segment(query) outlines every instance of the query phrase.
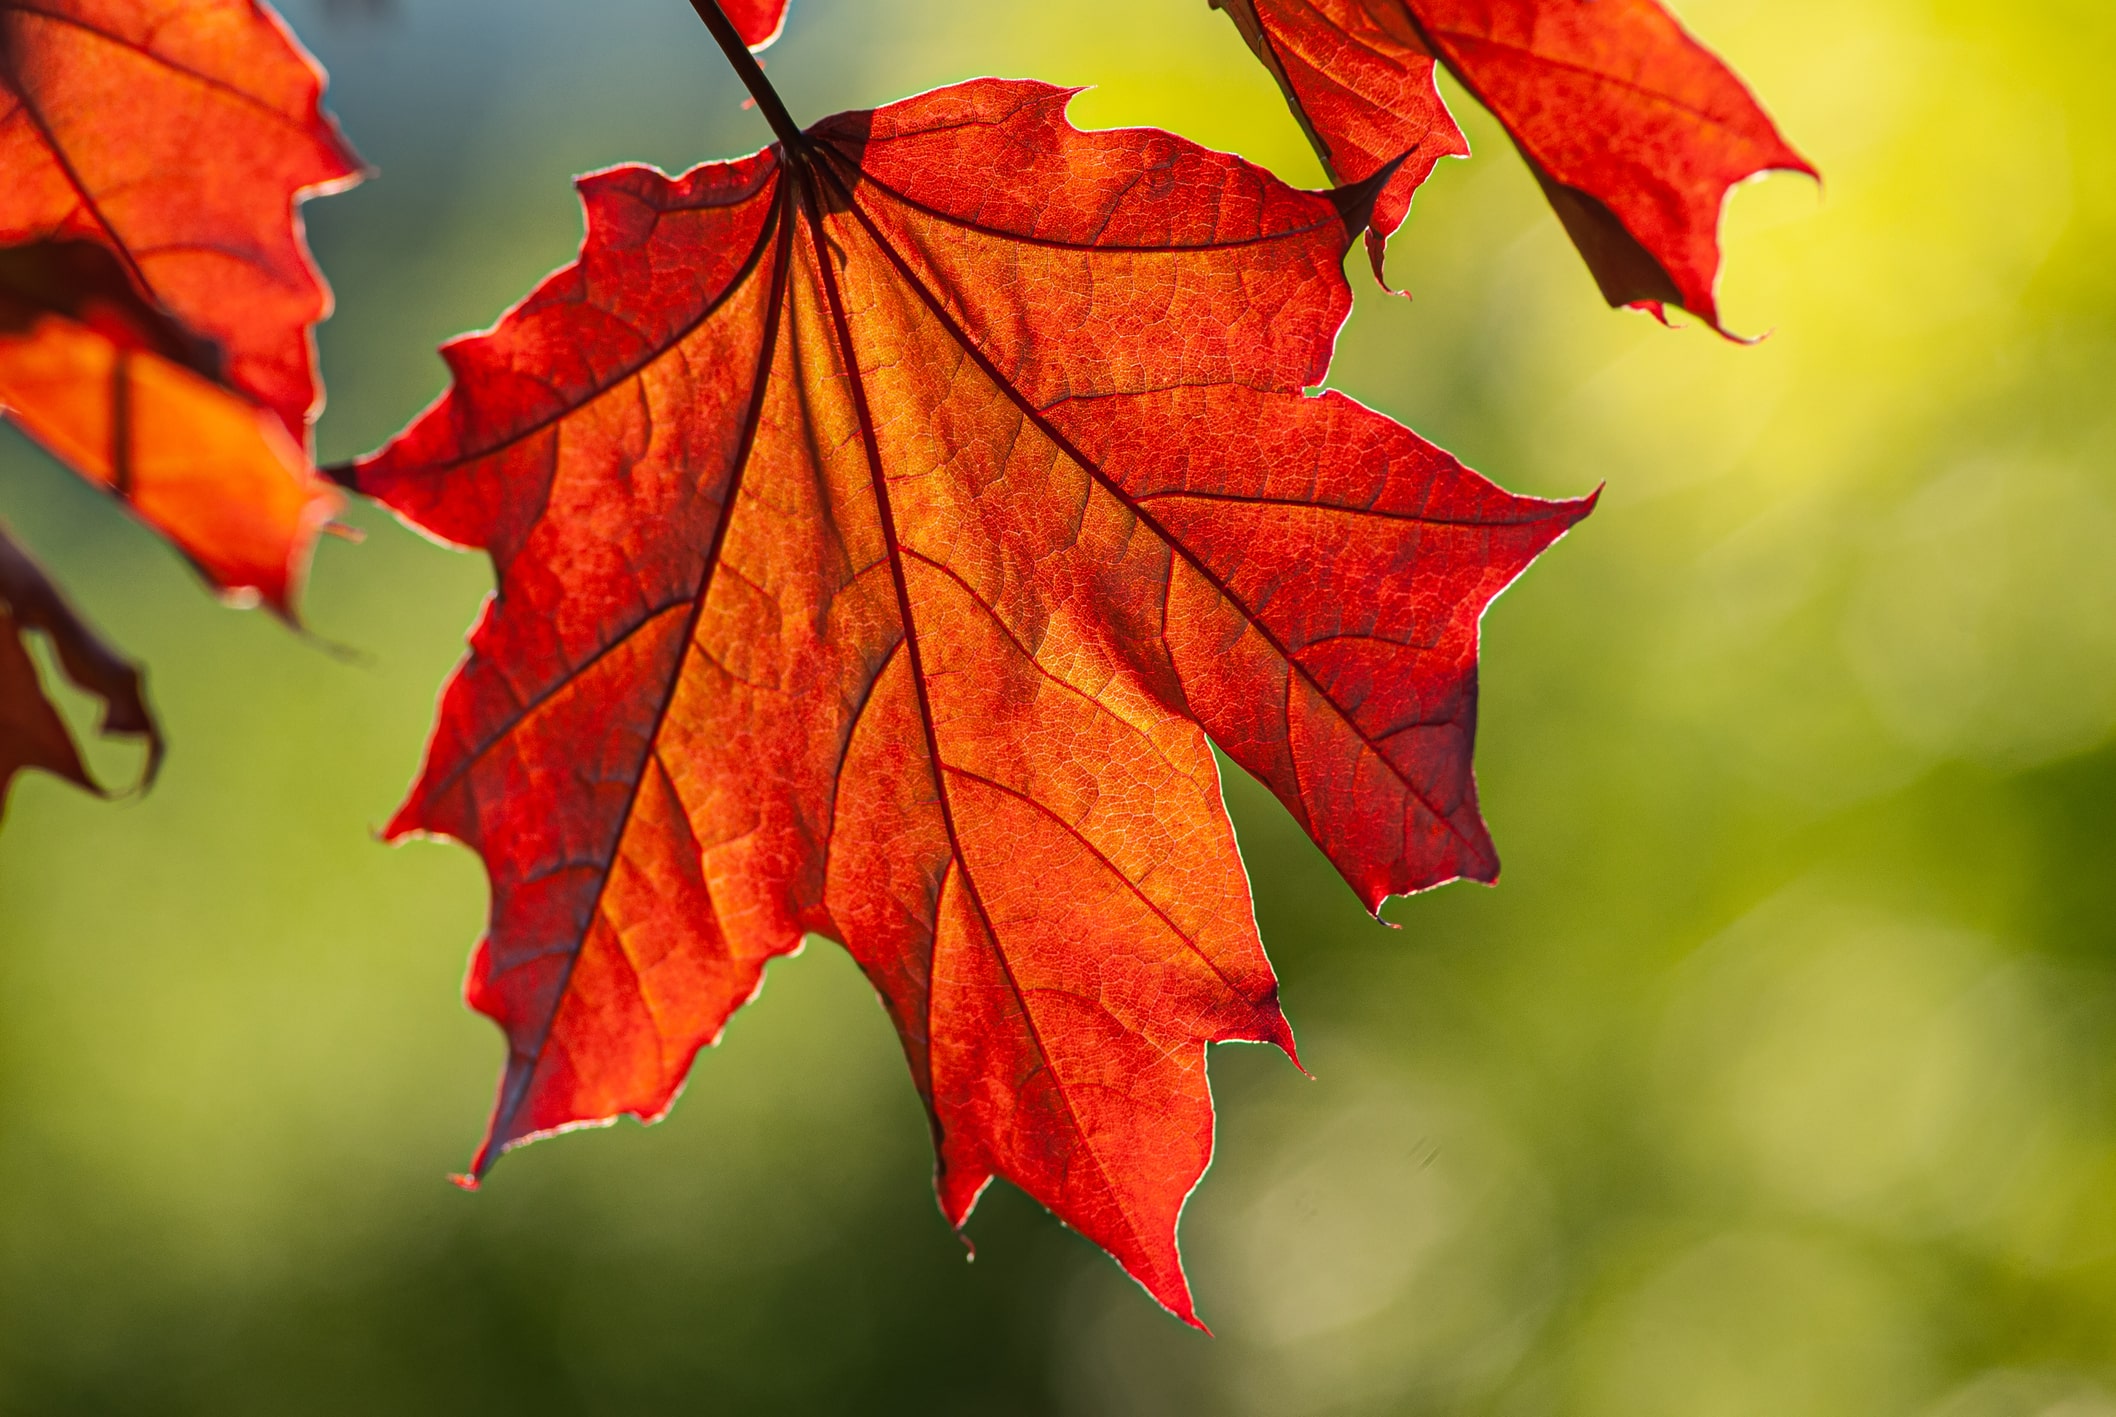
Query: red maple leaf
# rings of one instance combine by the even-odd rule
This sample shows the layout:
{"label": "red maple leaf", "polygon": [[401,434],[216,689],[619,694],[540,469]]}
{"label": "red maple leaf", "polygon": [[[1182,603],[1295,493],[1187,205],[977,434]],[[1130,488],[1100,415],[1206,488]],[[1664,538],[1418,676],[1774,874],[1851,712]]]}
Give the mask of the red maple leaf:
{"label": "red maple leaf", "polygon": [[783,28],[788,7],[788,0],[719,0],[719,8],[733,24],[742,41],[753,50],[765,48],[776,39]]}
{"label": "red maple leaf", "polygon": [[337,494],[310,469],[303,449],[319,395],[310,327],[328,311],[328,293],[308,257],[296,209],[303,198],[356,181],[359,164],[320,109],[323,75],[268,8],[245,0],[0,0],[0,307],[0,411],[174,542],[218,586],[288,613],[316,534],[339,505]]}
{"label": "red maple leaf", "polygon": [[1729,188],[1763,171],[1815,171],[1787,144],[1738,77],[1652,0],[1214,0],[1229,13],[1283,89],[1335,180],[1360,182],[1400,157],[1404,161],[1376,202],[1368,246],[1379,275],[1383,240],[1400,226],[1415,190],[1442,155],[1467,155],[1467,146],[1433,84],[1437,58],[1494,114],[1514,139],[1611,305],[1680,306],[1719,328],[1715,291],[1720,262],[1717,228]]}
{"label": "red maple leaf", "polygon": [[29,767],[46,771],[100,795],[108,795],[89,773],[63,717],[45,695],[24,641],[27,631],[44,633],[65,676],[79,688],[100,698],[105,706],[99,730],[106,735],[137,737],[147,742],[147,756],[140,787],[150,784],[159,766],[163,744],[145,700],[140,671],[102,641],[69,605],[41,570],[0,528],[0,812],[16,775]]}
{"label": "red maple leaf", "polygon": [[319,108],[323,74],[267,7],[246,0],[0,0],[0,247],[64,237],[99,242],[117,255],[142,294],[219,347],[225,382],[277,415],[298,443],[320,399],[309,328],[328,312],[329,294],[309,259],[295,207],[302,198],[351,185],[361,171],[357,159]]}
{"label": "red maple leaf", "polygon": [[217,352],[138,296],[121,264],[102,245],[56,240],[0,249],[0,410],[87,480],[117,497],[183,551],[214,585],[239,597],[260,599],[288,617],[315,538],[343,502],[339,492],[314,471],[277,418],[216,383]]}
{"label": "red maple leaf", "polygon": [[671,177],[631,165],[580,180],[589,229],[580,254],[487,332],[446,347],[454,388],[357,472],[359,485],[435,536],[490,552],[499,586],[445,695],[423,770],[389,832],[453,836],[484,855],[494,900],[467,994],[506,1031],[511,1051],[476,1175],[513,1143],[620,1114],[662,1115],[699,1050],[809,931],[844,942],[895,1020],[936,1134],[940,1204],[959,1227],[994,1174],[1006,1176],[1114,1255],[1166,1307],[1194,1322],[1174,1225],[1212,1150],[1205,1043],[1291,1040],[1254,924],[1209,742],[1272,787],[1366,901],[1497,870],[1470,776],[1480,612],[1592,503],[1512,497],[1390,420],[1334,392],[1312,397],[1351,301],[1339,262],[1366,215],[1364,194],[1304,194],[1243,162],[1153,130],[1079,133],[1064,119],[1068,90],[986,79],[822,123],[756,155]]}

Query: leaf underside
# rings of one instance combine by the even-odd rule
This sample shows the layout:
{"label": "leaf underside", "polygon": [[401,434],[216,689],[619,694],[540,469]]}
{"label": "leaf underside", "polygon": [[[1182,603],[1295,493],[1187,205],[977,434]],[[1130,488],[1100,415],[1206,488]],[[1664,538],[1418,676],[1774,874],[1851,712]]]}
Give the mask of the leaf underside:
{"label": "leaf underside", "polygon": [[307,464],[308,427],[321,399],[310,328],[329,311],[329,295],[307,252],[297,204],[358,180],[359,162],[320,108],[323,74],[268,7],[244,0],[0,0],[0,316],[0,412],[170,540],[221,590],[289,615],[315,539],[341,499]]}
{"label": "leaf underside", "polygon": [[98,795],[108,795],[88,771],[65,720],[45,694],[26,642],[30,631],[43,633],[63,674],[77,687],[99,698],[104,706],[99,731],[106,736],[139,738],[148,749],[139,787],[150,785],[158,769],[163,747],[159,729],[146,702],[140,670],[116,652],[73,610],[42,570],[0,529],[0,813],[15,778],[27,768],[45,771]]}
{"label": "leaf underside", "polygon": [[299,443],[320,400],[309,328],[329,311],[329,295],[308,254],[296,210],[299,199],[350,186],[362,172],[358,160],[320,108],[323,74],[271,10],[249,0],[0,0],[0,228],[0,246],[66,239],[101,243],[123,263],[143,296],[219,347],[228,386],[274,413]]}
{"label": "leaf underside", "polygon": [[765,48],[776,39],[783,28],[788,7],[788,0],[720,0],[720,6],[745,43],[753,50]]}
{"label": "leaf underside", "polygon": [[120,262],[101,244],[68,240],[0,248],[0,411],[90,483],[115,497],[185,554],[209,582],[231,596],[259,599],[289,618],[315,539],[343,502],[339,493],[315,472],[278,419],[220,384],[217,351],[140,297]]}
{"label": "leaf underside", "polygon": [[1003,1174],[1103,1247],[1175,1314],[1196,1321],[1174,1242],[1177,1216],[1212,1150],[1205,1043],[1241,1039],[1293,1045],[1258,938],[1209,743],[1271,787],[1367,902],[1498,869],[1470,778],[1479,613],[1591,504],[1511,497],[1395,423],[1318,384],[1350,300],[1339,262],[1363,214],[1155,130],[1079,133],[1064,118],[1069,90],[986,79],[816,125],[803,149],[702,166],[679,178],[626,166],[580,180],[589,229],[580,255],[485,333],[445,348],[455,386],[395,442],[357,467],[359,485],[435,536],[491,554],[499,586],[444,697],[425,767],[390,831],[453,836],[484,855],[494,900],[467,990],[511,1045],[478,1175],[516,1142],[623,1113],[654,1119],[774,958],[814,931],[844,943],[883,997],[933,1123],[942,1209],[959,1227],[990,1178]]}
{"label": "leaf underside", "polygon": [[1280,85],[1329,171],[1338,181],[1357,182],[1402,159],[1376,204],[1369,246],[1379,275],[1383,241],[1403,222],[1413,194],[1441,157],[1467,155],[1467,145],[1435,88],[1435,63],[1443,64],[1506,128],[1611,305],[1682,306],[1717,329],[1718,226],[1728,190],[1763,171],[1815,172],[1785,141],[1738,77],[1652,0],[1211,0],[1229,14]]}

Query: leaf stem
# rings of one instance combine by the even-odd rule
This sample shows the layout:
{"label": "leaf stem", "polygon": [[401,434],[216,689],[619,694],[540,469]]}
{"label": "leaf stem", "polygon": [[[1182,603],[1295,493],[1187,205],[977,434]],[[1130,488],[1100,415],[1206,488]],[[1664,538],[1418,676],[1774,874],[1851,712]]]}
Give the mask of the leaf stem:
{"label": "leaf stem", "polygon": [[789,155],[806,148],[802,134],[764,73],[763,68],[715,0],[691,0],[692,6],[714,37]]}

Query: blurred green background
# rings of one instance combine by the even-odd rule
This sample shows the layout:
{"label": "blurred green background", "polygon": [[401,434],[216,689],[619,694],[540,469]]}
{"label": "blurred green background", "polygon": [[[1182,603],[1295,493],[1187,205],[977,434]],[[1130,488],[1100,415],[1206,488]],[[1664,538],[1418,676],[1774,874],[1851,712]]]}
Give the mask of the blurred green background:
{"label": "blurred green background", "polygon": [[[432,701],[489,577],[363,507],[366,544],[323,547],[308,604],[317,634],[362,652],[352,664],[205,596],[176,558],[10,434],[0,441],[0,510],[119,642],[146,660],[175,749],[145,801],[109,807],[39,777],[18,784],[0,843],[0,1410],[29,1413],[732,1412],[1588,1414],[1595,1417],[2116,1417],[2116,115],[2116,12],[2103,0],[1688,0],[1682,14],[1745,73],[1828,184],[1774,177],[1732,202],[1724,309],[1757,349],[1607,311],[1500,133],[1455,93],[1479,157],[1440,169],[1391,257],[1410,303],[1360,291],[1333,379],[1519,491],[1607,496],[1488,616],[1480,778],[1507,876],[1396,903],[1375,926],[1269,798],[1229,783],[1263,926],[1314,1081],[1262,1050],[1219,1050],[1220,1156],[1185,1216],[1184,1243],[1212,1340],[1170,1321],[1093,1249],[1001,1186],[984,1202],[971,1265],[932,1205],[925,1126],[885,1017],[835,946],[780,962],[665,1124],[568,1137],[512,1156],[474,1197],[446,1185],[482,1128],[502,1047],[456,995],[486,891],[469,852],[371,840],[416,765]],[[326,458],[375,446],[441,388],[435,342],[490,320],[578,241],[570,173],[629,158],[680,167],[754,148],[766,133],[679,0],[310,0],[288,16],[333,72],[333,107],[381,177],[308,213],[342,310],[323,330]],[[869,105],[982,71],[1100,85],[1073,109],[1083,126],[1155,122],[1313,184],[1318,170],[1264,74],[1204,0],[801,0],[768,66],[799,116]]]}

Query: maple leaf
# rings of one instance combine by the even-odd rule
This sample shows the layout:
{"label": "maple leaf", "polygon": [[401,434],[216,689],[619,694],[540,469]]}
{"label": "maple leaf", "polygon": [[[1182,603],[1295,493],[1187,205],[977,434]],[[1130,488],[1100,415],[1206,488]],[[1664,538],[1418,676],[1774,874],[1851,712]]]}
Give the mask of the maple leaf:
{"label": "maple leaf", "polygon": [[789,0],[719,0],[719,8],[732,23],[742,42],[754,51],[766,47],[778,38],[784,26]]}
{"label": "maple leaf", "polygon": [[185,553],[211,582],[238,598],[259,598],[287,617],[316,537],[342,503],[339,492],[314,471],[277,418],[216,384],[218,353],[138,296],[121,264],[102,245],[56,240],[0,250],[0,410],[86,479],[117,497]]}
{"label": "maple leaf", "polygon": [[1213,0],[1226,10],[1279,83],[1335,181],[1361,181],[1400,158],[1403,163],[1377,200],[1367,246],[1379,277],[1384,240],[1403,222],[1413,193],[1441,156],[1467,155],[1467,145],[1435,88],[1436,58],[1501,122],[1535,175],[1610,304],[1640,306],[1659,316],[1665,304],[1679,305],[1717,328],[1718,225],[1729,188],[1766,170],[1815,171],[1781,136],[1741,80],[1652,0]]}
{"label": "maple leaf", "polygon": [[23,638],[31,629],[45,634],[64,673],[76,686],[99,697],[105,704],[100,730],[104,735],[142,737],[148,746],[140,787],[150,784],[159,767],[163,744],[145,700],[140,671],[107,645],[80,619],[38,566],[0,529],[0,812],[16,775],[28,767],[47,771],[99,795],[109,795],[89,774],[63,718],[45,695]]}
{"label": "maple leaf", "polygon": [[498,587],[444,696],[423,769],[388,833],[452,836],[484,855],[494,898],[466,991],[506,1032],[511,1051],[475,1176],[519,1141],[626,1113],[652,1120],[669,1107],[696,1053],[811,930],[844,943],[895,1020],[936,1137],[940,1205],[958,1228],[993,1175],[1004,1175],[1107,1250],[1167,1308],[1195,1322],[1174,1225],[1211,1152],[1208,1041],[1292,1041],[1256,931],[1209,741],[1271,787],[1366,901],[1498,870],[1470,776],[1478,618],[1485,605],[1592,504],[1512,497],[1394,422],[1318,384],[1351,299],[1339,263],[1366,216],[1363,193],[1304,194],[1241,161],[1151,129],[1080,133],[1064,117],[1071,90],[984,79],[821,123],[753,156],[671,177],[634,165],[580,179],[588,230],[580,253],[487,332],[445,347],[453,389],[354,474],[359,486],[438,538],[490,552]]}
{"label": "maple leaf", "polygon": [[0,246],[69,238],[99,242],[115,254],[144,295],[221,349],[225,382],[275,414],[300,442],[319,401],[310,328],[328,312],[329,294],[309,258],[296,211],[301,198],[350,186],[361,174],[358,160],[320,109],[323,74],[270,9],[249,0],[0,0],[0,240]]}

